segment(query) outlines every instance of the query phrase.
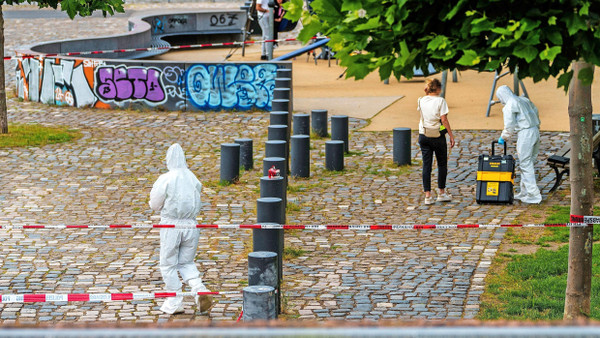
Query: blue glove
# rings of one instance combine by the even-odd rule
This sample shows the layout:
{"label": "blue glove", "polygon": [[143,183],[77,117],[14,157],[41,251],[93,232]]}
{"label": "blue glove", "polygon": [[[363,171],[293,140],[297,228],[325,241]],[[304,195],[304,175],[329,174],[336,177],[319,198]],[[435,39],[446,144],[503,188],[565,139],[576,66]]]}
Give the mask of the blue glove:
{"label": "blue glove", "polygon": [[498,140],[498,144],[502,145],[506,142],[505,141],[501,136]]}

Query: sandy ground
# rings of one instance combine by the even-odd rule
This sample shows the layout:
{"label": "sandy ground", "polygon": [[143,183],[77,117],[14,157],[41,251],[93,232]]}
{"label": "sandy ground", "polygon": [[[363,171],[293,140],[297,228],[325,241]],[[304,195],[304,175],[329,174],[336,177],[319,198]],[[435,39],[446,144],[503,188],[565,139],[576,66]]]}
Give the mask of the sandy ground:
{"label": "sandy ground", "polygon": [[[365,131],[384,131],[399,127],[408,127],[414,129],[418,127],[419,116],[416,110],[416,100],[423,95],[424,77],[416,77],[410,80],[403,79],[399,81],[392,79],[388,85],[384,84],[375,72],[362,80],[339,78],[345,71],[332,60],[318,60],[317,64],[305,54],[293,60],[294,110],[307,112],[313,109],[328,109],[331,114],[344,114],[349,116],[371,120]],[[503,125],[500,103],[492,106],[490,117],[486,117],[487,104],[493,83],[494,73],[478,73],[474,71],[458,72],[458,82],[452,82],[452,77],[449,73],[446,97],[450,110],[449,120],[453,129],[502,129]],[[541,121],[541,129],[548,131],[568,131],[568,95],[561,89],[556,88],[556,79],[535,83],[526,79],[524,83],[530,98],[539,109]],[[170,52],[159,57],[164,60],[211,61],[222,61],[233,50],[227,49],[186,50]],[[245,56],[241,57],[241,48],[235,51],[229,60],[259,61],[260,50],[258,45],[251,45],[246,48]],[[275,57],[299,48],[298,44],[279,46],[274,53]],[[500,78],[497,84],[513,86],[513,78],[511,74]],[[593,106],[600,107],[600,96],[593,96]],[[600,79],[600,71],[596,70],[596,79]],[[441,79],[441,73],[432,76]]]}

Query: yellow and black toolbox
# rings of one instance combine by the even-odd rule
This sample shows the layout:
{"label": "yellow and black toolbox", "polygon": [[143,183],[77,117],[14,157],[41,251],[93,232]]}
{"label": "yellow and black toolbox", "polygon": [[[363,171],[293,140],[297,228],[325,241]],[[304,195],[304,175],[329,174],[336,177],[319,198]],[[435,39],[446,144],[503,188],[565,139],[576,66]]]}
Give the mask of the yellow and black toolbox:
{"label": "yellow and black toolbox", "polygon": [[498,141],[493,141],[491,155],[480,155],[478,159],[477,181],[476,192],[476,201],[478,204],[487,203],[499,203],[512,204],[514,199],[513,189],[515,174],[515,160],[512,155],[507,155],[507,146],[505,141],[504,146],[504,155],[495,155],[494,148]]}

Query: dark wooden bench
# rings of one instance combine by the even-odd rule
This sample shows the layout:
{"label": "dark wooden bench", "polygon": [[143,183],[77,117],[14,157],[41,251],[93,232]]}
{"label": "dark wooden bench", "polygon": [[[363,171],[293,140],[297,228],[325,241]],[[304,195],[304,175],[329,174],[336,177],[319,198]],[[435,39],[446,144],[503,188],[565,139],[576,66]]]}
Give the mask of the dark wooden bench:
{"label": "dark wooden bench", "polygon": [[[553,192],[561,185],[562,179],[565,174],[569,174],[570,155],[571,147],[570,143],[567,143],[564,147],[559,150],[556,154],[550,156],[547,160],[548,165],[555,171],[556,177],[555,183],[549,192]],[[600,174],[600,151],[598,148],[600,144],[600,131],[594,135],[593,140],[593,144],[592,149],[594,149],[593,155],[596,167],[598,168],[599,176]]]}

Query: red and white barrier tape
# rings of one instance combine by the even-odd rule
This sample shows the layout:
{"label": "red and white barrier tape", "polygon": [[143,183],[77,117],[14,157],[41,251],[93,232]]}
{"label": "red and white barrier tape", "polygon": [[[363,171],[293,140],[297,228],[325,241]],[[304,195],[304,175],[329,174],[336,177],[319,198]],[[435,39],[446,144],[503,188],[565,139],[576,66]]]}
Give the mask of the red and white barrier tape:
{"label": "red and white barrier tape", "polygon": [[[158,292],[156,293],[112,293],[82,294],[7,294],[1,295],[0,303],[16,303],[39,302],[69,302],[78,301],[91,302],[112,301],[135,300],[140,300],[166,298],[181,296],[196,296],[196,293],[192,292]],[[219,292],[198,292],[197,295],[216,295],[241,294],[243,291],[223,291]]]}
{"label": "red and white barrier tape", "polygon": [[[194,44],[190,45],[168,46],[157,47],[137,48],[105,50],[91,51],[75,52],[57,53],[53,53],[34,55],[4,56],[4,60],[24,59],[31,58],[59,57],[62,56],[74,56],[95,55],[113,53],[135,52],[140,51],[167,50],[173,50],[194,48],[217,47],[221,47],[254,44],[266,42],[276,42],[297,41],[297,38],[287,38],[285,39],[274,39],[253,41],[255,40],[218,43]],[[311,39],[317,39],[315,37]]]}
{"label": "red and white barrier tape", "polygon": [[[584,227],[590,224],[600,224],[598,217],[586,218],[584,223],[568,223],[546,224],[452,224],[417,224],[395,225],[290,225],[268,224],[200,224],[189,226],[147,224],[133,225],[6,225],[0,226],[1,229],[13,229],[17,230],[28,229],[195,229],[252,229],[275,230],[379,230],[408,230],[431,229],[464,229],[479,228],[488,229],[508,227],[513,228],[539,228],[562,227]],[[597,223],[588,222],[591,220]]]}
{"label": "red and white barrier tape", "polygon": [[600,224],[600,216],[588,216],[574,215],[570,215],[570,222],[573,223],[597,224]]}

